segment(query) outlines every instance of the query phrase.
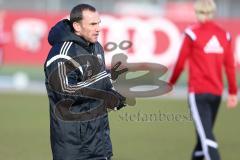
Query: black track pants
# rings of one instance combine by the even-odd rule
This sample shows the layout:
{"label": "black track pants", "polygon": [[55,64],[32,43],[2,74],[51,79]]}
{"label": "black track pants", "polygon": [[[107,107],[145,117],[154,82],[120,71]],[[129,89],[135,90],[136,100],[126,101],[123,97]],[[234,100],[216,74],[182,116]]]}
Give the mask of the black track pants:
{"label": "black track pants", "polygon": [[197,143],[193,151],[192,156],[192,160],[203,160],[205,157],[205,160],[220,160],[220,156],[218,150],[217,151],[218,145],[214,137],[213,130],[214,123],[216,118],[221,99],[221,96],[217,96],[212,94],[201,94],[189,93],[189,105],[192,115],[196,129],[197,136]]}

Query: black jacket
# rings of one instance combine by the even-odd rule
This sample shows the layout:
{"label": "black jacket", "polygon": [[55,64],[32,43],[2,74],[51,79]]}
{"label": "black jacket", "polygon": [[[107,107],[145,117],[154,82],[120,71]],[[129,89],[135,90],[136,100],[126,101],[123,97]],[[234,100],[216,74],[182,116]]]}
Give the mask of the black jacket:
{"label": "black jacket", "polygon": [[59,22],[50,30],[48,40],[52,47],[45,62],[44,66],[46,81],[45,80],[50,106],[50,131],[52,152],[54,160],[101,160],[112,156],[112,146],[109,133],[109,127],[108,116],[104,105],[108,105],[101,99],[107,96],[104,93],[112,88],[110,80],[105,68],[104,55],[102,46],[98,43],[88,43],[82,38],[73,33],[69,20],[63,20]]}

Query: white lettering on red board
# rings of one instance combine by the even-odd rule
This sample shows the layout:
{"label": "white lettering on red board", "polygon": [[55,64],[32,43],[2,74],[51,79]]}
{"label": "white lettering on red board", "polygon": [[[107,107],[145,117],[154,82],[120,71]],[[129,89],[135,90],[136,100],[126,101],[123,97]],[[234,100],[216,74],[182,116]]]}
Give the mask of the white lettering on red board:
{"label": "white lettering on red board", "polygon": [[[119,47],[114,51],[110,52],[106,52],[106,62],[109,66],[113,55],[119,53],[123,53],[128,54],[128,62],[146,62],[159,63],[168,66],[173,63],[176,59],[178,54],[178,50],[181,43],[180,32],[177,26],[172,22],[168,19],[161,17],[156,17],[144,19],[134,16],[122,17],[118,18],[110,15],[103,15],[101,18],[102,22],[101,24],[103,29],[107,29],[106,33],[101,32],[99,40],[102,44],[105,42],[114,42],[117,44],[124,40],[128,40],[132,39],[131,41],[133,44],[133,53],[128,53],[128,51],[122,51]],[[169,42],[158,42],[156,38],[156,30],[162,32],[167,38]],[[157,45],[167,43],[167,48],[161,53],[155,53]],[[132,37],[130,37],[129,30],[134,30]]]}

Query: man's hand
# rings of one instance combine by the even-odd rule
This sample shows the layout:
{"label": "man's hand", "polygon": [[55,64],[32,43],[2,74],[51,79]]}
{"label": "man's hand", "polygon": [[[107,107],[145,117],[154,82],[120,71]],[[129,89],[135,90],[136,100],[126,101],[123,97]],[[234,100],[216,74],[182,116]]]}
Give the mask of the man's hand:
{"label": "man's hand", "polygon": [[238,102],[237,95],[233,95],[229,94],[228,96],[227,103],[227,107],[230,108],[235,108],[236,107]]}
{"label": "man's hand", "polygon": [[115,95],[118,99],[119,102],[117,106],[114,107],[114,110],[119,110],[126,106],[126,97],[122,96],[121,94],[116,91],[112,89],[108,92],[110,92]]}
{"label": "man's hand", "polygon": [[118,71],[119,66],[120,68],[121,62],[119,61],[111,68],[110,73],[111,71],[111,78],[112,80],[116,80],[120,74],[121,74],[128,71],[128,68],[119,69]]}

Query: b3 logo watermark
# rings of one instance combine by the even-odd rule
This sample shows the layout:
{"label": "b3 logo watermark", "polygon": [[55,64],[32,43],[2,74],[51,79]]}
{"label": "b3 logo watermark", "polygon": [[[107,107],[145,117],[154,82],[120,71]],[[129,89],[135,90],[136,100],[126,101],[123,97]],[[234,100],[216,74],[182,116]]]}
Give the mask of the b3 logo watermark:
{"label": "b3 logo watermark", "polygon": [[[167,93],[172,90],[172,86],[159,78],[166,73],[168,69],[164,65],[153,63],[128,63],[127,61],[128,57],[122,53],[113,55],[111,69],[106,73],[104,62],[100,60],[98,55],[80,55],[67,60],[61,61],[55,65],[48,77],[48,88],[52,90],[57,96],[61,97],[59,102],[56,103],[54,110],[55,113],[58,118],[65,121],[87,121],[92,120],[106,114],[108,110],[113,110],[125,99],[121,97],[127,97],[124,105],[134,106],[136,103],[136,98],[143,97],[150,97],[159,96]],[[77,105],[87,105],[87,103],[83,103],[89,99],[94,107],[87,107],[80,112],[72,112],[71,108],[80,106]],[[131,47],[131,41],[122,41],[119,45],[123,51]],[[144,70],[145,74],[136,77],[130,78],[126,75]],[[110,83],[110,76],[113,80],[112,84],[116,91],[103,88],[106,83]],[[114,51],[118,45],[112,42],[107,44],[106,48]],[[154,86],[154,89],[150,89],[134,90],[134,88],[142,86]]]}

